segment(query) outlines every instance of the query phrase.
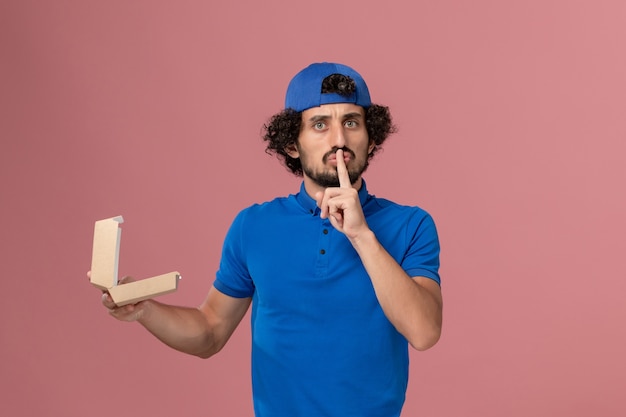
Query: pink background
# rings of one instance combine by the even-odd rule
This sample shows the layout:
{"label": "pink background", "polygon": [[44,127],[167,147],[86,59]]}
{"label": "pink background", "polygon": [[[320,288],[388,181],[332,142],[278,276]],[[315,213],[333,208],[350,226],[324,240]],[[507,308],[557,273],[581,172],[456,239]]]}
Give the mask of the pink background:
{"label": "pink background", "polygon": [[223,237],[234,215],[244,206],[297,191],[300,182],[264,152],[259,129],[280,108],[288,79],[311,61],[339,61],[358,68],[368,82],[375,102],[390,106],[400,130],[373,163],[366,177],[372,193],[427,209],[437,220],[441,237],[445,322],[441,343],[427,353],[412,352],[411,376],[404,416],[626,416],[625,254],[626,174],[626,1],[319,1],[315,2],[277,1],[204,2],[198,1],[44,1],[4,0],[0,2],[0,140],[2,301],[0,305],[0,414],[10,416],[251,416],[248,318],[244,320],[226,349],[207,362],[169,350],[135,324],[119,323],[108,316],[87,280],[94,220],[124,215],[120,273],[142,278],[177,269],[184,275],[178,292],[161,300],[186,306],[200,303],[214,278]]}

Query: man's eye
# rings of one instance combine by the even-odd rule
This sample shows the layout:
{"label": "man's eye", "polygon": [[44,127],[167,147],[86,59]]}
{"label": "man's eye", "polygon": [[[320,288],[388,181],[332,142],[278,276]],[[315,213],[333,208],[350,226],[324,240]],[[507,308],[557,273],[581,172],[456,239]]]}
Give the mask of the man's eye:
{"label": "man's eye", "polygon": [[345,124],[346,126],[347,127],[355,127],[357,126],[357,122],[353,120],[348,120],[348,122],[347,120]]}
{"label": "man's eye", "polygon": [[320,130],[324,128],[325,126],[326,125],[322,122],[318,122],[314,124],[314,128],[318,130]]}

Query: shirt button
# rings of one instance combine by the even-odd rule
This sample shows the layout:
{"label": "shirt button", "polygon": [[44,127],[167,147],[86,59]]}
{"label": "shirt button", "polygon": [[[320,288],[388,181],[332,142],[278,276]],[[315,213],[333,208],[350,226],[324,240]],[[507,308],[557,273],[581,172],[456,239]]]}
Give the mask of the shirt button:
{"label": "shirt button", "polygon": [[328,229],[324,229],[323,232],[323,234],[326,234],[324,235],[328,234]]}
{"label": "shirt button", "polygon": [[324,249],[321,249],[320,251],[320,255],[321,253],[322,255],[326,253]]}

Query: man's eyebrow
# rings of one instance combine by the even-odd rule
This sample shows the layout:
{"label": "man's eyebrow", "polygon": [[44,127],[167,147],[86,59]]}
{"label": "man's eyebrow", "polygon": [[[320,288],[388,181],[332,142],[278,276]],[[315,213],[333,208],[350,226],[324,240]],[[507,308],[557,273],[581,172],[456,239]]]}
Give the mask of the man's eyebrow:
{"label": "man's eyebrow", "polygon": [[315,115],[310,118],[309,117],[309,122],[315,122],[328,119],[329,117],[330,119],[330,115]]}
{"label": "man's eyebrow", "polygon": [[363,118],[364,116],[362,113],[358,112],[353,112],[343,115],[343,119],[356,118]]}
{"label": "man's eyebrow", "polygon": [[[359,112],[351,112],[343,115],[340,117],[344,120],[352,118],[364,118],[363,114]],[[312,116],[308,120],[308,121],[314,123],[319,121],[323,121],[328,119],[332,117],[329,115],[318,115],[320,114]]]}

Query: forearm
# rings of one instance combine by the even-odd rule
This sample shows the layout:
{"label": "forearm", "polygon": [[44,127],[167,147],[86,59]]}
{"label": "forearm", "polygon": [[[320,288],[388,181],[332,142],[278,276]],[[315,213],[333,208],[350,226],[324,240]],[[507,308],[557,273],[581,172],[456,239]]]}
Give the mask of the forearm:
{"label": "forearm", "polygon": [[205,358],[210,356],[220,350],[223,345],[215,336],[206,317],[199,309],[166,305],[153,300],[146,300],[141,307],[143,311],[137,321],[151,333],[168,346],[185,353]]}
{"label": "forearm", "polygon": [[423,284],[410,277],[377,240],[373,232],[369,231],[350,240],[359,255],[372,282],[378,300],[387,317],[400,333],[404,335],[412,346],[419,350],[424,350],[429,348],[437,342],[441,334],[442,318],[442,298],[436,282],[423,277]]}
{"label": "forearm", "polygon": [[211,288],[205,300],[199,308],[178,307],[164,304],[151,300],[147,300],[134,304],[130,304],[119,307],[114,302],[108,293],[103,294],[102,302],[112,316],[119,320],[128,322],[137,321],[150,332],[165,344],[179,351],[204,358],[209,357],[221,350],[245,314],[251,302],[251,298],[233,298]]}

